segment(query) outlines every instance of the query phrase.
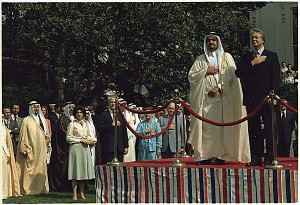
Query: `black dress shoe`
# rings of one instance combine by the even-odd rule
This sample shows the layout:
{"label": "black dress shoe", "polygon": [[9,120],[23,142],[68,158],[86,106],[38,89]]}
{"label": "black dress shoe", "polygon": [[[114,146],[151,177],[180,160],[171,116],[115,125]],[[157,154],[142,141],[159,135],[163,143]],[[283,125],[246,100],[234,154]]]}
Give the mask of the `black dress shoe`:
{"label": "black dress shoe", "polygon": [[225,160],[217,159],[216,159],[214,163],[216,165],[224,165],[225,164]]}
{"label": "black dress shoe", "polygon": [[263,165],[261,161],[252,161],[246,164],[247,167],[254,166],[262,166]]}
{"label": "black dress shoe", "polygon": [[211,163],[211,159],[207,159],[209,160],[205,160],[197,161],[196,164],[201,165],[210,165]]}
{"label": "black dress shoe", "polygon": [[265,159],[263,163],[264,166],[268,165],[272,165],[272,160],[269,159]]}

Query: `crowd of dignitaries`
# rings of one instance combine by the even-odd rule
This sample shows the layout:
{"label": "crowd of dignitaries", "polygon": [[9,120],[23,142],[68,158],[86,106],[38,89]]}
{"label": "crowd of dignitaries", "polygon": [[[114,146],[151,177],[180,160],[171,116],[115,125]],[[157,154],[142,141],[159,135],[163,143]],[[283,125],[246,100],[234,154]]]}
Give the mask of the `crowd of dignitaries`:
{"label": "crowd of dignitaries", "polygon": [[[175,126],[175,117],[165,133],[152,138],[138,138],[126,125],[130,126],[138,133],[147,137],[161,132],[167,125],[169,120],[175,109],[175,103],[170,103],[169,107],[161,112],[145,114],[132,113],[121,107],[122,114],[117,110],[117,102],[133,109],[145,109],[134,105],[128,105],[124,99],[118,99],[114,96],[108,96],[106,105],[96,109],[92,106],[85,107],[68,102],[63,105],[58,103],[49,107],[40,104],[36,101],[30,102],[28,108],[28,116],[23,118],[19,116],[20,108],[18,104],[11,106],[3,106],[1,142],[3,153],[3,176],[3,199],[13,196],[32,195],[46,193],[50,191],[73,192],[73,200],[77,200],[77,194],[79,189],[79,197],[85,199],[84,190],[88,185],[87,181],[95,178],[95,171],[94,166],[105,164],[112,161],[115,157],[121,162],[128,162],[142,160],[153,160],[161,158],[174,157],[176,153],[175,140],[175,127],[179,126],[178,143],[178,151],[182,151],[185,144],[182,137],[183,130],[181,109],[178,109],[178,120]],[[114,157],[114,139],[115,129],[117,129],[117,155]],[[151,111],[154,107],[147,107],[146,110]],[[127,120],[124,121],[120,114]]]}
{"label": "crowd of dignitaries", "polygon": [[[3,106],[3,111],[1,129],[2,163],[3,189],[3,199],[13,196],[30,195],[45,193],[50,191],[73,192],[73,200],[77,200],[77,194],[79,189],[79,197],[85,199],[84,190],[88,185],[87,181],[95,179],[95,165],[104,165],[114,160],[114,156],[121,162],[127,162],[175,157],[177,150],[179,154],[185,151],[193,157],[193,147],[187,143],[191,131],[189,126],[190,122],[190,115],[185,109],[184,113],[181,106],[171,102],[166,109],[159,112],[143,114],[131,112],[121,107],[122,114],[117,111],[117,102],[134,110],[140,110],[153,111],[154,106],[139,107],[114,96],[108,96],[106,105],[96,108],[92,106],[85,107],[68,102],[63,105],[58,103],[50,107],[44,106],[35,101],[30,102],[28,109],[29,115],[23,118],[19,116],[20,106],[16,104],[11,106]],[[278,157],[291,157],[290,147],[293,140],[292,134],[297,132],[296,116],[283,105],[278,108],[277,116],[278,126]],[[116,157],[114,153],[114,139],[115,129],[117,129],[117,144]],[[168,127],[168,124],[172,115],[176,109],[177,105],[177,125],[175,116]],[[134,129],[136,133],[131,132],[128,125]],[[176,129],[178,136],[176,144]],[[167,128],[165,133],[160,132]],[[141,135],[146,137],[136,137]]]}

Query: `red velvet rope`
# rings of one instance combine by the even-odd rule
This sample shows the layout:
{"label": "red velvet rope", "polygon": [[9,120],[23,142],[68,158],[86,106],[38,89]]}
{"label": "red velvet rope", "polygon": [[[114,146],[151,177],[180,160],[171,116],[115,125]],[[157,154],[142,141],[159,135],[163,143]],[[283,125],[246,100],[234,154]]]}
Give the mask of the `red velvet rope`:
{"label": "red velvet rope", "polygon": [[169,106],[170,101],[166,103],[162,106],[163,107],[150,111],[141,111],[133,109],[130,108],[122,104],[119,105],[121,106],[127,110],[134,113],[144,114],[155,113],[163,110],[163,109],[167,108],[168,104]]}
{"label": "red velvet rope", "polygon": [[243,122],[251,118],[263,107],[265,103],[268,98],[267,96],[250,114],[239,120],[231,122],[216,122],[203,117],[199,115],[190,108],[191,107],[187,105],[186,102],[182,101],[181,103],[192,115],[201,120],[210,124],[212,124],[218,126],[230,126],[238,124]]}
{"label": "red velvet rope", "polygon": [[134,130],[128,123],[123,113],[120,108],[120,106],[117,107],[119,112],[121,116],[121,117],[125,123],[126,125],[133,134],[140,138],[145,139],[149,139],[157,137],[165,133],[169,128],[172,123],[173,119],[175,115],[175,112],[172,114],[167,125],[165,129],[161,130],[162,131],[153,135],[148,136],[144,136]]}
{"label": "red velvet rope", "polygon": [[284,101],[284,100],[279,98],[279,101],[285,106],[292,111],[296,113],[298,113],[298,110],[297,110],[285,102]]}

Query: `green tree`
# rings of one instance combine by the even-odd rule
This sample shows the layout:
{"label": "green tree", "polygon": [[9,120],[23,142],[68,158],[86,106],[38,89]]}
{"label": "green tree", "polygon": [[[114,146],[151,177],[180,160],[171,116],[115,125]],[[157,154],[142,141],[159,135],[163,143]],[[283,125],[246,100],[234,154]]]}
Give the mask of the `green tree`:
{"label": "green tree", "polygon": [[[23,74],[31,73],[35,76],[31,79],[30,75],[25,79],[26,89],[23,93],[30,96],[46,100],[63,101],[71,99],[77,102],[89,97],[94,103],[99,103],[110,83],[115,83],[120,91],[124,93],[124,97],[150,103],[157,104],[173,97],[175,88],[179,90],[179,97],[187,99],[189,87],[187,79],[187,74],[195,58],[203,52],[203,38],[208,32],[213,30],[221,36],[225,49],[230,50],[236,60],[247,48],[240,45],[239,32],[249,30],[250,26],[247,16],[247,12],[261,7],[267,4],[258,2],[236,3],[207,2],[189,3],[176,2],[170,3],[135,3],[129,2],[87,3],[6,3],[2,3],[3,25],[3,87],[6,92],[2,95],[5,100],[11,100],[11,93],[15,90],[19,89],[22,84],[16,83],[12,86],[13,79],[9,77],[17,71]],[[135,85],[146,85],[150,93],[150,97],[144,98],[133,91]],[[96,88],[90,93],[88,85],[92,81],[96,82]],[[24,99],[21,92],[19,100]],[[37,89],[39,85],[43,85],[41,89]]]}

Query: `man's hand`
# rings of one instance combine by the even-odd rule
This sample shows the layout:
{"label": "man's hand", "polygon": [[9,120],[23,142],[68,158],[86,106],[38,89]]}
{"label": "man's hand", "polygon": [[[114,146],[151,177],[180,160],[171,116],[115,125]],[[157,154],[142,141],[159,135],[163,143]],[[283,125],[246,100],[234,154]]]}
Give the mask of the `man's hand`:
{"label": "man's hand", "polygon": [[216,68],[211,66],[209,66],[207,70],[206,76],[207,75],[214,75],[218,73],[220,71]]}
{"label": "man's hand", "polygon": [[157,150],[156,153],[158,157],[161,155],[161,150]]}
{"label": "man's hand", "polygon": [[175,125],[170,125],[169,130],[173,130],[177,127]]}
{"label": "man's hand", "polygon": [[252,65],[257,65],[265,61],[267,57],[268,56],[259,56],[255,57],[252,61]]}
{"label": "man's hand", "polygon": [[[121,124],[121,122],[119,121],[117,121],[117,126],[120,126]],[[115,121],[113,119],[112,126],[115,126]]]}
{"label": "man's hand", "polygon": [[125,156],[128,152],[128,148],[124,148],[124,154]]}
{"label": "man's hand", "polygon": [[215,97],[216,93],[219,92],[219,87],[217,86],[215,87],[210,91],[209,90],[208,96],[212,98]]}

